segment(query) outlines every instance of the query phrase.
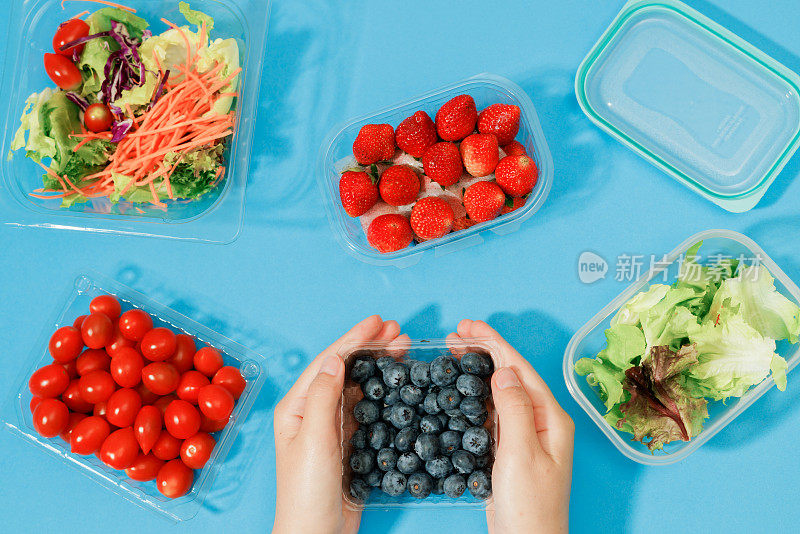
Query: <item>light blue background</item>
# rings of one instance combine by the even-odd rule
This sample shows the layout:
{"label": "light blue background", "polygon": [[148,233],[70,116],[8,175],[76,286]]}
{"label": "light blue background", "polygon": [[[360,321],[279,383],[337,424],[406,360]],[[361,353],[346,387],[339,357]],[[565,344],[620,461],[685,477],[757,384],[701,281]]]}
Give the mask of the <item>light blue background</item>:
{"label": "light blue background", "polygon": [[[596,129],[580,111],[572,89],[576,67],[624,2],[591,0],[479,2],[274,1],[243,230],[238,240],[227,246],[191,244],[162,240],[0,227],[0,362],[0,390],[5,398],[16,386],[16,375],[28,362],[44,319],[63,303],[56,301],[75,273],[90,267],[129,284],[266,354],[273,376],[247,425],[252,437],[232,459],[196,519],[176,526],[118,497],[9,432],[0,432],[0,522],[4,531],[33,530],[145,532],[262,532],[270,529],[274,510],[275,482],[270,409],[308,360],[354,323],[371,312],[398,320],[412,337],[443,337],[464,317],[486,319],[527,356],[577,423],[571,519],[574,532],[739,532],[792,530],[800,521],[797,493],[800,465],[797,448],[800,408],[794,379],[785,394],[773,390],[693,456],[673,467],[646,468],[623,458],[568,395],[560,372],[564,348],[573,332],[625,287],[612,276],[591,286],[579,283],[575,267],[580,252],[592,249],[613,263],[619,253],[662,254],[696,231],[715,227],[739,230],[756,240],[795,281],[800,281],[799,231],[800,157],[793,158],[756,209],[741,215],[727,213],[687,190]],[[325,217],[313,173],[320,141],[331,125],[484,71],[506,76],[527,90],[536,107],[556,165],[555,184],[546,205],[516,233],[506,237],[488,236],[484,245],[438,258],[430,256],[410,269],[376,268],[351,259],[335,242]],[[693,0],[689,3],[796,71],[800,71],[800,13],[796,1]],[[366,513],[361,532],[416,533],[423,524],[434,532],[483,532],[485,518],[476,511]],[[0,35],[5,35],[8,21],[0,16]]]}

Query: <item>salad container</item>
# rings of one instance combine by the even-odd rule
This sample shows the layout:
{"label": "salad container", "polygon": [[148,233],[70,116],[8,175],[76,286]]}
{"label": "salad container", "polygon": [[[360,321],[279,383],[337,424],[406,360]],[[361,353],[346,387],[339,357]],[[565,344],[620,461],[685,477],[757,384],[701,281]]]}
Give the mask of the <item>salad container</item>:
{"label": "salad container", "polygon": [[[632,435],[613,428],[604,418],[606,410],[597,388],[589,385],[585,377],[575,373],[575,364],[580,358],[587,357],[593,358],[607,344],[604,334],[616,312],[638,293],[647,289],[651,283],[670,284],[677,279],[681,261],[688,249],[699,241],[703,241],[702,251],[705,258],[723,257],[735,259],[756,260],[767,269],[774,278],[776,290],[795,304],[800,305],[800,290],[762,249],[748,237],[730,230],[707,230],[691,236],[665,257],[663,262],[640,278],[602,309],[573,336],[566,349],[563,365],[563,372],[567,387],[572,396],[620,452],[634,461],[648,465],[667,465],[684,459],[712,438],[747,408],[766,393],[775,384],[771,376],[754,386],[739,398],[730,397],[725,403],[708,401],[709,416],[704,423],[704,429],[689,441],[674,441],[665,445],[663,451],[651,453],[645,444],[632,440]],[[791,344],[786,340],[777,341],[776,353],[786,359],[789,372],[800,362],[800,348]]]}
{"label": "salad container", "polygon": [[[374,488],[365,504],[358,502],[351,496],[349,489],[353,474],[348,461],[353,449],[350,440],[358,425],[353,416],[353,409],[356,403],[364,397],[359,386],[349,378],[350,363],[354,357],[365,351],[371,352],[375,359],[385,356],[391,356],[398,361],[405,362],[412,360],[430,362],[442,354],[448,354],[457,358],[469,351],[479,351],[490,355],[496,369],[505,366],[495,340],[479,338],[463,338],[457,341],[441,339],[423,340],[412,340],[401,343],[372,342],[343,344],[338,353],[343,359],[348,372],[341,400],[341,435],[343,484],[342,491],[346,506],[353,510],[425,509],[447,507],[462,509],[484,510],[491,507],[491,499],[485,500],[476,499],[467,491],[458,499],[432,493],[426,498],[421,500],[413,497],[407,491],[397,498],[380,491],[380,488]],[[484,425],[489,431],[493,441],[490,455],[492,459],[491,466],[494,461],[498,436],[498,417],[490,396],[488,406],[488,417]]]}
{"label": "salad container", "polygon": [[674,0],[652,1],[634,0],[627,3],[578,68],[575,84],[577,98],[586,115],[599,126],[629,148],[701,195],[729,211],[742,212],[754,207],[800,144],[800,77],[755,47],[686,5]]}
{"label": "salad container", "polygon": [[[217,333],[185,316],[119,283],[95,274],[78,276],[66,297],[66,301],[47,324],[30,356],[30,365],[26,365],[11,400],[13,417],[3,422],[5,427],[66,462],[108,489],[132,502],[174,521],[188,520],[195,516],[211,488],[217,474],[224,466],[226,458],[267,377],[266,361],[262,356]],[[83,456],[71,453],[69,443],[59,438],[43,438],[34,429],[29,403],[32,397],[28,387],[28,379],[37,368],[53,362],[48,350],[48,340],[57,327],[72,325],[74,319],[88,310],[90,301],[101,294],[113,294],[125,308],[138,307],[152,316],[154,327],[163,326],[178,330],[195,338],[198,344],[206,344],[219,350],[223,356],[224,364],[238,367],[246,381],[246,387],[236,404],[227,426],[221,431],[214,434],[217,443],[205,467],[200,471],[196,470],[192,487],[186,495],[175,499],[166,498],[157,490],[155,481],[139,482],[127,477],[124,471],[117,471],[106,465],[95,455]]]}
{"label": "salad container", "polygon": [[[553,161],[533,104],[528,96],[519,86],[504,78],[490,74],[481,74],[468,79],[397,104],[371,114],[354,119],[333,129],[322,146],[318,159],[317,177],[333,232],[344,249],[360,260],[377,265],[392,265],[402,268],[418,263],[423,252],[432,251],[437,256],[484,242],[481,233],[488,230],[503,235],[519,229],[521,223],[541,208],[549,193],[554,176]],[[352,145],[361,127],[367,124],[388,123],[394,127],[418,110],[423,110],[433,117],[441,105],[459,94],[468,94],[473,97],[479,110],[496,103],[515,104],[521,108],[520,128],[517,140],[524,145],[529,156],[535,161],[539,171],[538,181],[523,207],[488,222],[477,224],[466,230],[450,233],[444,237],[419,243],[393,253],[381,253],[371,247],[359,220],[348,215],[341,204],[338,186],[340,174],[337,170],[337,162],[352,156]]]}
{"label": "salad container", "polygon": [[[8,160],[9,149],[28,95],[54,85],[43,68],[43,53],[52,52],[52,38],[59,24],[86,9],[94,11],[106,5],[68,2],[63,10],[59,0],[12,0],[7,7],[9,20],[8,47],[3,66],[6,77],[1,90],[4,109],[0,119],[4,131],[0,153],[0,221],[8,225],[159,237],[217,243],[232,242],[241,230],[249,164],[260,85],[260,76],[264,55],[270,3],[259,0],[194,0],[190,6],[213,17],[215,23],[210,38],[234,38],[239,46],[241,72],[235,108],[235,133],[228,139],[225,160],[225,178],[220,185],[196,200],[166,200],[166,210],[147,203],[132,203],[125,201],[113,204],[106,198],[98,198],[66,208],[60,207],[60,199],[37,199],[28,194],[41,185],[43,170],[20,150],[14,152]],[[169,29],[160,19],[164,18],[179,25],[186,24],[178,8],[178,0],[132,0],[126,4],[137,10],[136,14],[148,21],[153,32],[159,33]]]}

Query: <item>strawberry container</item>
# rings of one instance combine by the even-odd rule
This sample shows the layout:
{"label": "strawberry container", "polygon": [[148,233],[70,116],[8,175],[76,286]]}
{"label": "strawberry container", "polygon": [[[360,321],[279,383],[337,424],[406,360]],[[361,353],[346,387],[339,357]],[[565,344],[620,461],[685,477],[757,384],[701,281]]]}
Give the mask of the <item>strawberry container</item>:
{"label": "strawberry container", "polygon": [[[652,453],[642,443],[631,440],[632,435],[612,428],[604,418],[606,410],[596,387],[589,386],[585,377],[577,374],[574,368],[576,362],[583,357],[593,358],[604,348],[606,341],[604,334],[616,312],[636,294],[647,289],[651,283],[670,284],[676,280],[680,263],[687,250],[699,241],[703,241],[698,261],[723,257],[734,258],[757,258],[775,279],[775,286],[779,292],[796,304],[800,305],[800,290],[762,249],[749,238],[739,233],[728,230],[707,230],[691,236],[670,253],[652,269],[614,299],[583,326],[573,337],[566,348],[563,366],[564,379],[571,395],[620,452],[632,460],[647,465],[667,465],[684,459],[712,438],[773,387],[775,381],[770,377],[750,389],[741,398],[730,398],[726,403],[708,401],[709,417],[704,423],[702,431],[688,442],[675,441],[664,446],[664,450]],[[800,347],[783,340],[777,342],[776,353],[786,359],[790,371],[800,363]],[[779,394],[792,395],[788,390]]]}
{"label": "strawberry container", "polygon": [[[95,274],[78,276],[65,296],[65,301],[47,322],[38,341],[25,361],[18,383],[18,387],[3,413],[3,425],[9,430],[57,457],[98,483],[124,498],[174,521],[183,521],[195,516],[209,492],[218,473],[225,469],[226,459],[267,377],[266,361],[262,356],[217,333],[185,316],[119,283]],[[112,294],[121,302],[123,311],[135,307],[148,312],[153,318],[154,326],[165,326],[194,337],[198,348],[204,345],[215,347],[223,354],[224,364],[238,367],[246,381],[246,387],[236,404],[229,423],[223,430],[212,434],[217,442],[210,458],[202,470],[195,470],[193,484],[188,494],[176,499],[167,499],[156,489],[155,481],[139,482],[128,478],[124,471],[117,471],[103,464],[96,455],[84,456],[71,453],[69,444],[60,438],[44,438],[34,430],[29,403],[32,397],[28,387],[28,379],[35,370],[53,361],[48,351],[48,340],[57,327],[72,325],[75,318],[88,312],[90,300],[101,294]],[[249,431],[242,431],[243,439],[250,438]]]}
{"label": "strawberry container", "polygon": [[[190,6],[215,18],[211,38],[234,38],[238,44],[242,69],[235,108],[235,127],[233,136],[229,138],[225,164],[225,178],[220,185],[197,200],[167,200],[165,209],[146,203],[133,204],[125,200],[113,205],[106,197],[65,208],[60,207],[60,200],[34,198],[28,194],[41,186],[42,169],[18,150],[8,159],[10,144],[19,124],[25,100],[31,94],[53,86],[43,67],[43,53],[52,51],[52,38],[59,24],[85,10],[95,11],[105,5],[68,2],[63,10],[59,0],[12,0],[7,7],[9,20],[8,47],[3,66],[6,76],[1,90],[4,109],[2,114],[3,134],[0,153],[0,221],[13,226],[47,228],[159,237],[217,243],[231,242],[238,236],[243,221],[245,193],[264,53],[270,3],[257,0],[195,0]],[[164,18],[178,25],[187,24],[178,10],[178,0],[133,0],[124,3],[137,10],[137,15],[147,20],[153,33],[160,33],[169,28],[159,19]]]}
{"label": "strawberry container", "polygon": [[[517,230],[523,222],[541,208],[549,193],[554,175],[552,158],[534,107],[529,97],[519,86],[504,78],[490,74],[482,74],[349,121],[333,129],[322,146],[317,162],[317,178],[333,233],[343,248],[360,260],[377,265],[392,265],[402,268],[417,263],[424,252],[433,251],[437,256],[484,242],[481,233],[488,231],[503,235]],[[538,181],[523,207],[493,220],[475,225],[466,230],[454,232],[440,238],[418,243],[393,253],[381,253],[371,247],[359,220],[348,215],[341,205],[338,187],[342,161],[352,157],[352,144],[362,126],[373,123],[387,123],[396,128],[400,122],[419,110],[423,110],[433,119],[437,110],[447,101],[461,93],[473,96],[479,111],[494,103],[516,104],[521,110],[520,129],[516,139],[525,146],[528,154],[535,161],[539,171]]]}

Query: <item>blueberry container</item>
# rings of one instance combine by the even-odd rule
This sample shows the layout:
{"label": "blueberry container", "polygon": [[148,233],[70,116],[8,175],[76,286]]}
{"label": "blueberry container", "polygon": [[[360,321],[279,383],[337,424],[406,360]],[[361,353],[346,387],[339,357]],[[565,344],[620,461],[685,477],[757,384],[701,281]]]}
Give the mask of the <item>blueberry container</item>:
{"label": "blueberry container", "polygon": [[[597,388],[589,385],[585,377],[577,374],[574,368],[576,362],[583,357],[593,358],[607,345],[604,334],[616,312],[636,294],[647,289],[651,283],[670,284],[677,279],[680,264],[687,250],[699,241],[703,241],[698,261],[724,257],[733,258],[755,259],[765,266],[774,278],[776,289],[794,303],[800,306],[800,290],[762,249],[749,238],[739,233],[728,230],[709,230],[693,235],[666,256],[662,262],[630,286],[587,322],[571,339],[566,349],[563,365],[563,372],[567,387],[572,396],[620,452],[634,461],[648,465],[667,465],[684,459],[712,438],[747,408],[765,394],[775,384],[771,376],[753,387],[741,397],[728,399],[726,403],[708,401],[709,417],[704,423],[702,432],[687,442],[677,441],[665,445],[663,451],[650,452],[644,444],[631,440],[632,436],[613,428],[603,417],[606,411]],[[783,340],[777,342],[776,352],[787,360],[789,372],[800,362],[800,347]],[[788,391],[781,394],[791,395]]]}
{"label": "blueberry container", "polygon": [[[41,186],[42,169],[18,150],[7,160],[10,146],[28,95],[54,85],[45,72],[42,61],[43,53],[52,52],[52,38],[59,24],[85,10],[93,11],[105,7],[99,4],[68,2],[62,8],[60,0],[11,0],[6,15],[10,19],[7,51],[3,66],[6,77],[1,89],[4,109],[0,117],[4,133],[0,147],[0,221],[12,226],[160,237],[214,243],[232,242],[239,235],[244,213],[245,194],[260,86],[260,75],[264,57],[270,1],[256,0],[194,0],[190,6],[215,18],[211,38],[234,38],[239,46],[241,71],[235,110],[235,132],[228,140],[225,178],[216,188],[197,200],[166,200],[166,210],[147,203],[132,204],[126,200],[113,205],[107,198],[92,199],[87,203],[61,208],[59,199],[37,199],[28,194]],[[178,25],[187,24],[178,10],[178,0],[133,0],[125,3],[138,10],[136,14],[148,21],[153,32],[160,33],[169,28],[159,19],[164,18]]]}
{"label": "blueberry container", "polygon": [[[502,235],[518,230],[522,222],[539,210],[549,194],[554,176],[553,161],[537,115],[529,96],[518,86],[505,78],[490,74],[482,74],[397,104],[371,114],[354,119],[333,129],[322,146],[318,159],[316,176],[323,196],[329,221],[335,236],[344,249],[360,260],[377,265],[392,265],[402,268],[417,263],[424,252],[433,251],[437,256],[482,243],[481,233],[489,231]],[[358,218],[349,217],[341,205],[338,186],[340,175],[338,163],[352,156],[352,144],[362,126],[374,123],[387,123],[395,127],[403,120],[419,110],[424,110],[432,119],[441,105],[461,93],[473,96],[479,111],[494,103],[516,104],[521,110],[520,128],[517,140],[524,145],[529,156],[535,161],[539,171],[538,182],[523,207],[493,220],[475,225],[468,229],[451,233],[441,238],[429,240],[392,253],[382,254],[370,246]]]}
{"label": "blueberry container", "polygon": [[577,98],[586,115],[600,127],[635,152],[690,188],[728,211],[743,212],[755,206],[796,150],[800,141],[800,76],[731,32],[684,4],[674,0],[651,1],[634,0],[627,3],[578,68],[575,84]]}
{"label": "blueberry container", "polygon": [[[225,460],[267,378],[266,360],[260,355],[159,303],[117,282],[96,274],[78,276],[65,296],[65,302],[46,324],[37,343],[26,360],[18,381],[19,386],[12,396],[10,409],[4,410],[3,415],[9,418],[2,423],[6,428],[55,456],[121,497],[174,521],[188,520],[195,516],[209,492],[218,473],[225,468]],[[195,470],[194,482],[188,494],[176,499],[168,499],[157,490],[155,481],[139,482],[128,478],[124,471],[117,471],[103,464],[96,455],[84,456],[71,453],[69,444],[60,438],[44,438],[34,430],[29,404],[32,397],[28,387],[28,379],[35,370],[53,361],[48,351],[48,340],[57,328],[71,325],[76,317],[88,313],[90,300],[101,294],[112,294],[119,300],[123,309],[139,308],[149,313],[153,318],[154,326],[162,326],[193,336],[198,348],[205,345],[218,349],[223,356],[224,364],[238,367],[246,381],[246,387],[236,404],[228,425],[213,435],[217,443],[208,462],[202,470]]]}
{"label": "blueberry container", "polygon": [[[357,402],[364,398],[361,387],[351,379],[350,374],[355,356],[368,355],[376,359],[387,355],[400,362],[419,361],[430,362],[440,355],[449,354],[458,359],[468,352],[479,352],[490,356],[496,369],[505,365],[500,354],[499,348],[494,340],[478,338],[454,339],[413,340],[402,342],[392,342],[344,343],[338,352],[345,362],[347,375],[341,401],[341,437],[343,480],[343,496],[346,506],[353,510],[381,510],[453,507],[459,509],[472,509],[479,510],[492,509],[492,498],[484,500],[477,499],[470,494],[468,489],[458,500],[443,495],[430,494],[426,499],[416,499],[407,491],[396,497],[384,493],[378,488],[373,489],[365,502],[360,502],[352,497],[349,487],[354,475],[348,460],[354,448],[351,439],[359,423],[354,419],[353,410]],[[488,416],[483,426],[488,430],[492,438],[492,446],[489,453],[490,465],[494,463],[498,433],[498,417],[489,395],[487,402]]]}

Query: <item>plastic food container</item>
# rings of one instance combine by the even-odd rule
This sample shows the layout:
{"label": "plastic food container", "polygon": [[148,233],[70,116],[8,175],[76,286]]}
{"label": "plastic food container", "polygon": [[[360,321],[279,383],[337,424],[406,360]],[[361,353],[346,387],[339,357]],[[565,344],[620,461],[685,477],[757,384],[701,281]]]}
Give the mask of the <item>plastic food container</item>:
{"label": "plastic food container", "polygon": [[[385,510],[414,508],[449,507],[468,509],[484,510],[492,506],[490,501],[476,499],[467,491],[458,499],[432,493],[425,499],[416,499],[406,491],[401,496],[393,497],[374,488],[367,502],[359,503],[352,498],[349,488],[352,477],[349,459],[353,449],[350,440],[358,425],[353,416],[353,409],[356,403],[364,397],[359,385],[350,380],[349,375],[352,359],[361,353],[370,352],[375,359],[385,356],[391,356],[397,360],[405,362],[413,360],[430,362],[442,354],[449,354],[458,359],[465,353],[472,351],[488,354],[493,360],[495,369],[504,366],[497,343],[490,339],[474,338],[463,338],[458,341],[439,339],[409,341],[401,344],[380,342],[358,343],[344,343],[337,353],[343,358],[348,372],[341,400],[341,423],[343,486],[343,496],[346,506],[353,510]],[[493,463],[495,455],[498,436],[498,418],[490,397],[488,404],[488,418],[484,425],[489,431],[493,440],[492,449],[490,453]]]}
{"label": "plastic food container", "polygon": [[[208,493],[219,470],[224,467],[225,459],[267,377],[266,361],[262,356],[121,284],[101,276],[94,275],[81,275],[76,278],[63,306],[46,325],[30,357],[30,364],[19,377],[18,388],[11,398],[15,418],[3,422],[7,428],[65,461],[100,484],[128,500],[176,521],[186,520],[195,516]],[[72,325],[75,318],[88,312],[90,300],[101,294],[114,294],[121,303],[124,311],[133,307],[141,308],[153,317],[154,326],[165,326],[192,336],[197,340],[198,348],[204,344],[215,347],[222,353],[225,365],[237,366],[248,384],[236,404],[228,425],[221,431],[213,434],[217,443],[207,464],[201,471],[195,470],[195,478],[190,493],[176,499],[165,498],[157,489],[155,481],[139,482],[128,478],[124,471],[117,471],[103,464],[95,455],[83,456],[71,453],[69,444],[60,438],[44,438],[34,430],[29,404],[32,396],[28,388],[28,379],[37,368],[53,362],[47,348],[50,336],[58,327]]]}
{"label": "plastic food container", "polygon": [[[551,188],[554,173],[552,158],[532,102],[521,88],[507,79],[491,74],[482,74],[356,119],[333,129],[324,142],[318,158],[317,179],[322,192],[329,220],[336,238],[347,251],[362,261],[377,265],[392,265],[402,268],[418,263],[423,252],[433,250],[437,256],[484,242],[481,232],[490,230],[497,234],[506,234],[517,230],[523,222],[541,208]],[[361,127],[371,123],[388,123],[394,127],[418,110],[423,110],[433,118],[436,112],[445,102],[460,94],[468,94],[473,97],[479,110],[495,103],[515,104],[521,108],[520,130],[516,139],[525,146],[530,157],[535,160],[539,171],[538,181],[523,207],[498,218],[446,236],[414,245],[393,253],[382,254],[370,246],[358,218],[350,217],[342,208],[338,187],[340,175],[336,168],[336,162],[352,156],[352,145]]]}
{"label": "plastic food container", "polygon": [[755,206],[795,151],[800,141],[800,77],[744,40],[682,3],[674,0],[654,1],[635,0],[628,2],[579,67],[576,79],[576,94],[581,107],[590,119],[629,148],[695,191],[728,211],[743,212]]}
{"label": "plastic food container", "polygon": [[[108,199],[93,199],[86,203],[61,209],[59,199],[41,200],[28,195],[41,185],[42,169],[24,155],[24,150],[15,151],[11,160],[7,159],[12,138],[18,127],[25,100],[30,94],[54,86],[43,68],[43,53],[52,51],[52,36],[60,23],[86,9],[93,11],[105,7],[99,4],[67,3],[62,10],[60,0],[34,0],[23,2],[10,2],[8,44],[4,65],[7,78],[2,85],[3,131],[0,170],[0,221],[16,226],[63,229],[161,237],[219,243],[233,241],[239,234],[243,217],[245,193],[263,60],[270,3],[256,0],[195,0],[190,6],[211,15],[215,22],[211,38],[236,38],[239,47],[241,72],[234,135],[228,139],[225,180],[216,188],[196,201],[179,200],[167,201],[166,211],[151,204],[133,204],[125,201],[112,205]],[[135,0],[126,3],[137,10],[136,14],[148,21],[154,34],[169,29],[160,19],[165,18],[179,25],[186,24],[178,9],[178,0]]]}
{"label": "plastic food container", "polygon": [[[665,263],[649,272],[630,286],[599,312],[572,337],[565,352],[563,371],[566,384],[572,396],[616,447],[627,457],[637,462],[648,465],[666,465],[682,460],[702,446],[763,395],[775,384],[770,376],[738,399],[730,398],[727,403],[708,401],[709,417],[704,423],[702,432],[689,442],[677,441],[665,445],[663,451],[650,452],[644,444],[632,440],[632,435],[613,428],[603,419],[606,409],[596,388],[589,386],[585,377],[577,374],[574,369],[576,361],[584,357],[595,357],[605,345],[604,330],[610,327],[610,320],[622,306],[636,294],[648,288],[651,282],[670,284],[676,280],[680,263],[686,251],[698,241],[704,241],[699,253],[705,258],[727,257],[732,258],[758,258],[775,279],[775,289],[800,306],[800,290],[762,249],[749,238],[739,233],[728,230],[708,230],[691,236],[665,257]],[[789,371],[800,363],[800,348],[783,339],[777,342],[776,352],[787,360]]]}

